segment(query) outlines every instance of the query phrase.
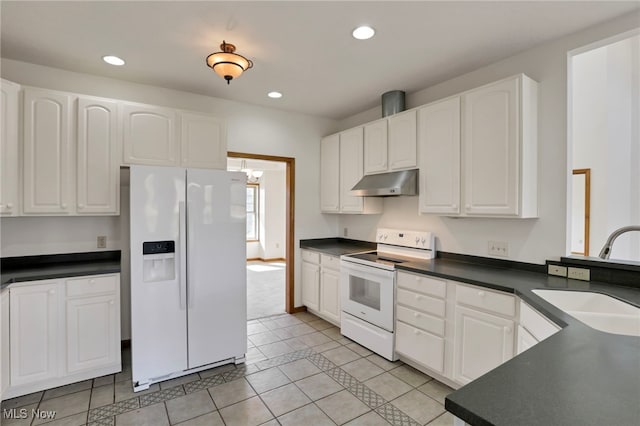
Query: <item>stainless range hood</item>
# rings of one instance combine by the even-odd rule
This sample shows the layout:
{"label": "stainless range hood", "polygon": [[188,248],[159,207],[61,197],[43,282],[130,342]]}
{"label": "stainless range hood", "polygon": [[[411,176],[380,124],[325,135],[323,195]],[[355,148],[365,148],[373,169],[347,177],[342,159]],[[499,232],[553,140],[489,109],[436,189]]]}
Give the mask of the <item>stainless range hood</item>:
{"label": "stainless range hood", "polygon": [[364,176],[351,190],[351,194],[357,196],[387,196],[410,195],[417,195],[417,179],[418,169],[408,170],[377,174]]}

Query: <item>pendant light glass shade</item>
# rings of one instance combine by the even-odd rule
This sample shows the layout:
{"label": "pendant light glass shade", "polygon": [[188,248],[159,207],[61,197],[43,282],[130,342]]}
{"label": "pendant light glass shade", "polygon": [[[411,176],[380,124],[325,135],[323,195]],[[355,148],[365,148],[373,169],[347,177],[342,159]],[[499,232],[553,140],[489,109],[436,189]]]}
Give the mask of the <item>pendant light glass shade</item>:
{"label": "pendant light glass shade", "polygon": [[213,69],[217,74],[226,80],[229,85],[231,80],[240,76],[245,71],[253,67],[253,62],[250,60],[242,56],[235,53],[235,46],[224,41],[220,46],[223,51],[210,54],[206,60],[207,65]]}

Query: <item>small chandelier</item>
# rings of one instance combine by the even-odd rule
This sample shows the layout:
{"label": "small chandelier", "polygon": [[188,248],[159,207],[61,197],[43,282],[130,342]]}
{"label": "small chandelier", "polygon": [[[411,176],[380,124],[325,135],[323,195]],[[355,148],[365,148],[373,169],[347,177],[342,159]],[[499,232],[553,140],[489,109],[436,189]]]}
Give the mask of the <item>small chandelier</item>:
{"label": "small chandelier", "polygon": [[207,65],[211,68],[229,84],[231,80],[240,76],[245,71],[253,67],[253,62],[250,60],[238,54],[234,53],[236,48],[233,44],[230,44],[223,40],[223,42],[220,46],[222,51],[210,54],[206,59]]}

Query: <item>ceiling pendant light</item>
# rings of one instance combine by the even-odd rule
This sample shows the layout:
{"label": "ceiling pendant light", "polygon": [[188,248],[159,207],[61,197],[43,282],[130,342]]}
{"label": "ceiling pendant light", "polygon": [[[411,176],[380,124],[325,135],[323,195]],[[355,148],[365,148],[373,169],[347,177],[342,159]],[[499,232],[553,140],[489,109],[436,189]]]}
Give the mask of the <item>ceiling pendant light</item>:
{"label": "ceiling pendant light", "polygon": [[253,62],[250,60],[238,54],[234,53],[236,48],[233,44],[230,44],[223,40],[223,42],[220,47],[222,51],[210,54],[206,59],[206,63],[210,67],[229,84],[231,80],[240,76],[245,71],[253,67]]}

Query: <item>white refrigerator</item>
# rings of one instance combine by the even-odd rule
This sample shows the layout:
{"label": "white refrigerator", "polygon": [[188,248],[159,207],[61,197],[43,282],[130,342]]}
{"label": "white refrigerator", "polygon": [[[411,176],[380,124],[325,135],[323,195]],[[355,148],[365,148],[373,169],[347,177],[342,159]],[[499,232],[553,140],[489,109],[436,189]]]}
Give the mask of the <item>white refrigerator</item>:
{"label": "white refrigerator", "polygon": [[246,315],[246,175],[242,172],[133,165],[130,169],[131,318],[132,374],[134,390],[144,390],[154,383],[227,363],[243,363],[247,348]]}

